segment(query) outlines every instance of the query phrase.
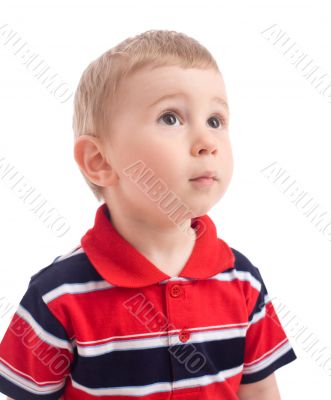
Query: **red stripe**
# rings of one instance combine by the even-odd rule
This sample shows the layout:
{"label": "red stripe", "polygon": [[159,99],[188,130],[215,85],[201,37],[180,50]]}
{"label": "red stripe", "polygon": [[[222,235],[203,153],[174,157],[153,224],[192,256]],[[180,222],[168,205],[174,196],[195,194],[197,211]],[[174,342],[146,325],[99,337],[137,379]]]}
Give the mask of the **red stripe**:
{"label": "red stripe", "polygon": [[[51,345],[40,338],[36,333],[30,324],[29,324],[16,313],[10,323],[1,343],[0,352],[0,357],[6,361],[5,365],[9,368],[16,374],[33,382],[58,381],[62,379],[64,374],[68,374],[70,364],[74,355],[67,350],[58,348]],[[34,372],[33,380],[30,376],[32,371]]]}
{"label": "red stripe", "polygon": [[[202,332],[204,327],[232,324],[237,325],[247,323],[247,310],[242,305],[242,286],[247,287],[248,282],[210,280],[201,282],[197,285],[188,281],[181,281],[182,296],[174,297],[167,295],[168,305],[164,300],[164,290],[171,291],[172,282],[144,289],[136,288],[129,289],[114,288],[77,294],[65,294],[48,303],[48,307],[65,328],[69,335],[73,332],[77,332],[76,343],[93,341],[110,342],[110,338],[116,336],[153,334],[167,330],[180,329],[185,325],[191,329],[198,328]],[[171,313],[171,322],[167,317],[169,309],[176,308],[176,314]],[[116,324],[104,323],[106,321],[116,321]],[[253,289],[254,299],[259,294]]]}

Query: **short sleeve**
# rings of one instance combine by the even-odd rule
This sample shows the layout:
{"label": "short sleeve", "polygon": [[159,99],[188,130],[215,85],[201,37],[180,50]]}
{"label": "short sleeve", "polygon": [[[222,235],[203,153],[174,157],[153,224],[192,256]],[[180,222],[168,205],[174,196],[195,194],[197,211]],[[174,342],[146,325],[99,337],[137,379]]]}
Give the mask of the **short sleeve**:
{"label": "short sleeve", "polygon": [[74,353],[73,342],[70,341],[64,328],[57,318],[51,312],[43,300],[41,291],[38,285],[38,280],[32,277],[27,290],[20,302],[0,344],[0,392],[16,400],[33,400],[37,399],[52,400],[58,400],[63,394],[67,376],[70,372]]}
{"label": "short sleeve", "polygon": [[248,325],[246,336],[244,360],[241,383],[243,384],[256,382],[265,378],[279,368],[295,360],[297,357],[282,326],[269,295],[265,284],[258,268],[251,266],[250,280],[251,284],[250,296],[247,302],[249,310]]}

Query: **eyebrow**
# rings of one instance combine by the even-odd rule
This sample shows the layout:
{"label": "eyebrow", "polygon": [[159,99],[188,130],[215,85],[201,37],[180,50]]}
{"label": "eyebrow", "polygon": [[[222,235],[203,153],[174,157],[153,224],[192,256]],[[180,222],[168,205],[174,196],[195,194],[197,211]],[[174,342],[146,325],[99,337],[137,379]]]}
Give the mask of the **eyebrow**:
{"label": "eyebrow", "polygon": [[[183,93],[179,92],[177,93],[173,93],[164,95],[159,98],[148,106],[148,108],[152,108],[153,107],[157,104],[167,99],[177,97],[185,97],[185,94]],[[215,96],[211,98],[211,100],[220,104],[225,107],[228,112],[229,110],[229,106],[225,99],[222,98],[218,96]]]}

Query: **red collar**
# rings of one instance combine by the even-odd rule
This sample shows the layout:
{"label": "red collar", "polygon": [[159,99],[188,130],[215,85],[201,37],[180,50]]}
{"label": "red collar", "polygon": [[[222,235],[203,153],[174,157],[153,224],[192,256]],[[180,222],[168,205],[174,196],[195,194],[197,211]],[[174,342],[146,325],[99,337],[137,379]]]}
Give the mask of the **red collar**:
{"label": "red collar", "polygon": [[[116,286],[133,288],[151,285],[162,281],[171,278],[160,270],[141,253],[136,249],[117,232],[111,223],[107,206],[104,202],[96,211],[94,227],[89,229],[81,239],[81,244],[88,258],[100,275],[107,281]],[[216,227],[207,214],[191,219],[191,227],[196,228],[197,236],[193,250],[185,266],[178,277],[197,279],[205,279],[233,266],[234,262],[233,252],[225,242],[217,237]]]}

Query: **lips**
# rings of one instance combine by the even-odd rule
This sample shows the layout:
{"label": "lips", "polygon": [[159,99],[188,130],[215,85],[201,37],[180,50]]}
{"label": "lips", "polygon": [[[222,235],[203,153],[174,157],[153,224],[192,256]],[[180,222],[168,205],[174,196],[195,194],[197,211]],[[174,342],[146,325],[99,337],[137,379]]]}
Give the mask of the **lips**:
{"label": "lips", "polygon": [[190,180],[191,184],[200,189],[205,188],[212,187],[216,181],[215,177],[198,177],[194,179],[192,179]]}
{"label": "lips", "polygon": [[215,171],[205,171],[199,175],[195,177],[190,179],[191,180],[207,179],[211,179],[212,178],[213,180],[217,180],[217,176]]}
{"label": "lips", "polygon": [[215,177],[201,176],[199,177],[197,177],[193,179],[190,179],[190,181],[203,180],[216,180],[216,178]]}

